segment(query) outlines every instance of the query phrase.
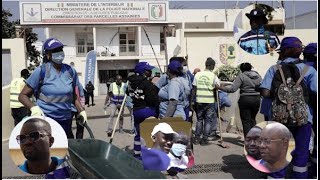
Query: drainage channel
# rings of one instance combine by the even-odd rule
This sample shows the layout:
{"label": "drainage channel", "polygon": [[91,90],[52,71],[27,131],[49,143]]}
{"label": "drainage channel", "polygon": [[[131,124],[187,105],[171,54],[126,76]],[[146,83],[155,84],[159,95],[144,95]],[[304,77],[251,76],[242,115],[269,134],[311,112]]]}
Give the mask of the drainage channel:
{"label": "drainage channel", "polygon": [[190,168],[185,171],[185,174],[198,174],[215,172],[219,172],[231,170],[235,170],[241,168],[245,168],[247,169],[252,168],[250,164],[241,162],[241,163],[234,162],[234,163],[228,165],[223,163],[207,164],[200,164],[196,165],[191,168]]}
{"label": "drainage channel", "polygon": [[[237,162],[232,162],[234,163],[229,163],[227,164],[223,163],[203,164],[199,164],[195,165],[191,168],[188,169],[183,173],[187,175],[190,174],[200,174],[218,172],[230,172],[239,171],[239,172],[244,169],[246,169],[247,173],[252,173],[256,174],[255,171],[256,171],[249,163]],[[33,176],[11,176],[1,177],[4,179],[44,179],[44,175],[37,175]],[[82,177],[81,176],[71,169],[71,174],[70,179],[79,179]]]}

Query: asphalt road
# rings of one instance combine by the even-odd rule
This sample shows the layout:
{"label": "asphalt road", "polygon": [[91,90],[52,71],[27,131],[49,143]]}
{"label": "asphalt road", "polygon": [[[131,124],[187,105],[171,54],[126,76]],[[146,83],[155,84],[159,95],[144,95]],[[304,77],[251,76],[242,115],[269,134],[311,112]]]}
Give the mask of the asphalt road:
{"label": "asphalt road", "polygon": [[[194,145],[195,166],[184,172],[191,179],[230,179],[238,178],[253,179],[262,178],[265,176],[256,170],[249,164],[244,156],[243,142],[243,138],[241,134],[229,133],[223,133],[224,142],[231,148],[222,148],[217,141],[210,141],[210,145],[206,146]],[[108,142],[110,141],[105,131],[107,126],[107,115],[104,114],[103,106],[104,96],[95,97],[95,106],[86,107],[88,117],[90,126],[96,139],[98,139]],[[14,164],[9,155],[8,142],[2,142],[2,178],[40,178],[43,176],[31,176],[20,171]],[[130,129],[130,120],[128,110],[125,108],[124,128],[126,133],[122,134],[116,132],[113,140],[113,144],[118,147],[129,152],[133,149],[133,136],[128,133]],[[84,138],[89,138],[89,134],[85,131]],[[73,122],[73,127],[75,127],[75,122]],[[222,127],[226,127],[225,123]],[[73,130],[75,134],[75,129]]]}

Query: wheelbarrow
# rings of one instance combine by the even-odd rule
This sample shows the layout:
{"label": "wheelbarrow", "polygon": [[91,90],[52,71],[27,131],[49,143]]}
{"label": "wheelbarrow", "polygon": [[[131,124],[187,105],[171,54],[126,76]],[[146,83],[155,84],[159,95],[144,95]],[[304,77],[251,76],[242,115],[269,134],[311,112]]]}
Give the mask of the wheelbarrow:
{"label": "wheelbarrow", "polygon": [[157,171],[144,170],[142,163],[138,160],[129,154],[115,146],[111,144],[101,140],[94,139],[92,132],[87,123],[85,123],[84,126],[89,133],[91,139],[68,139],[69,151],[67,158],[67,161],[72,170],[73,170],[83,178],[94,179],[136,179],[140,178],[149,179],[164,179],[165,177],[161,172]]}

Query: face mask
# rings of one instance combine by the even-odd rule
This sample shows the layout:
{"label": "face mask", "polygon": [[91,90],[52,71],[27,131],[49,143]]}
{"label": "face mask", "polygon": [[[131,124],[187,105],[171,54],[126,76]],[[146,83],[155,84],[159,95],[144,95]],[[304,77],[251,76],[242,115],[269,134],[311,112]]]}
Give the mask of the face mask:
{"label": "face mask", "polygon": [[187,73],[188,69],[188,67],[187,66],[183,66],[183,72],[186,73]]}
{"label": "face mask", "polygon": [[62,64],[63,59],[64,61],[65,56],[64,51],[62,51],[60,52],[52,53],[52,61],[57,64]]}
{"label": "face mask", "polygon": [[172,146],[171,150],[175,156],[179,156],[179,157],[183,155],[185,153],[187,145],[186,147],[186,145],[174,143]]}

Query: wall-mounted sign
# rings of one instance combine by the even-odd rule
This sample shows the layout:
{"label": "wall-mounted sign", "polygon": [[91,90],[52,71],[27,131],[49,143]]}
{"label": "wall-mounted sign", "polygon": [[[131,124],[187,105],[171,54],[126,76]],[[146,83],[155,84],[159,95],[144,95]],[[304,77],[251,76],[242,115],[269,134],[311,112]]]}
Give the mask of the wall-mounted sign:
{"label": "wall-mounted sign", "polygon": [[168,11],[168,1],[129,1],[97,2],[89,2],[91,1],[83,2],[40,2],[20,2],[20,19],[21,23],[26,25],[31,24],[98,24],[131,23],[166,23],[168,19],[167,17]]}
{"label": "wall-mounted sign", "polygon": [[235,61],[235,45],[233,44],[220,44],[220,59],[221,63],[226,64],[226,65],[229,64],[229,65],[234,63]]}

